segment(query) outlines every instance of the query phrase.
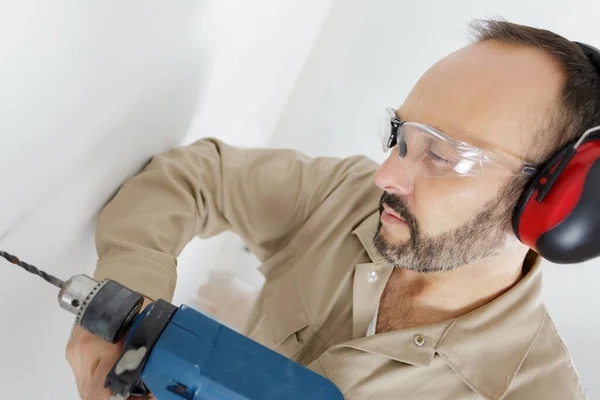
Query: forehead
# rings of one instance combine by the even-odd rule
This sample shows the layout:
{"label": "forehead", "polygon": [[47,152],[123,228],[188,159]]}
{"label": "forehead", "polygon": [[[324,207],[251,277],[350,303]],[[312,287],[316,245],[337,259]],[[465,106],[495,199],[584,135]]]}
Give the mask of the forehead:
{"label": "forehead", "polygon": [[538,49],[489,41],[468,46],[453,53],[438,62],[422,76],[398,111],[402,119],[430,125],[456,139],[484,149],[518,157],[524,157],[541,127],[545,126],[557,106],[564,79],[561,69],[549,56]]}

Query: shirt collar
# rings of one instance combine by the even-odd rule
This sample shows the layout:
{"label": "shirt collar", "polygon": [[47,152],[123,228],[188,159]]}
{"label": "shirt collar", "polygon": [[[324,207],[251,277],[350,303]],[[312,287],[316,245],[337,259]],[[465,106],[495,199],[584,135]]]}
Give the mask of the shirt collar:
{"label": "shirt collar", "polygon": [[[415,365],[428,366],[436,353],[440,355],[465,383],[481,396],[488,399],[500,399],[504,395],[523,362],[530,348],[540,331],[546,317],[546,311],[541,298],[542,279],[541,274],[541,258],[531,250],[525,258],[524,265],[525,276],[512,288],[488,304],[452,320],[432,325],[391,332],[368,337],[362,337],[346,343],[347,346],[387,357],[399,361]],[[378,211],[368,217],[353,230],[375,265],[391,268],[377,251],[373,243],[373,238],[379,219]],[[425,340],[420,347],[410,342],[420,335]]]}
{"label": "shirt collar", "polygon": [[374,263],[378,263],[384,261],[383,257],[377,250],[373,242],[374,235],[379,222],[380,216],[379,211],[376,211],[363,220],[352,232],[358,238],[365,249],[369,257]]}

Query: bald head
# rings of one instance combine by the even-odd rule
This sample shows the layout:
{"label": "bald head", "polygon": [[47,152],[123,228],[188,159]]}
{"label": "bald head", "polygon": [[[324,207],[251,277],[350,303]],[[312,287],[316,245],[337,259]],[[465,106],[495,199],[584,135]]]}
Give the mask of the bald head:
{"label": "bald head", "polygon": [[402,119],[424,123],[437,128],[454,138],[491,151],[526,159],[532,157],[532,148],[540,130],[549,125],[549,121],[560,105],[560,97],[565,78],[560,66],[552,57],[542,50],[528,46],[511,44],[490,40],[465,47],[445,57],[428,70],[418,82],[398,111]]}

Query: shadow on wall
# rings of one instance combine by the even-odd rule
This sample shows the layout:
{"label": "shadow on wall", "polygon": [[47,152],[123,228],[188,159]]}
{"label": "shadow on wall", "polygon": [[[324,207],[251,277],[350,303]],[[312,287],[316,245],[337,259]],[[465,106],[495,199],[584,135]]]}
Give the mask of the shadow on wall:
{"label": "shadow on wall", "polygon": [[[85,273],[91,276],[96,261],[93,232],[97,213],[127,177],[133,175],[156,153],[178,144],[186,133],[198,101],[197,81],[198,77],[197,64],[189,63],[182,71],[172,71],[172,76],[165,76],[139,95],[118,117],[107,118],[107,123],[94,132],[98,140],[75,160],[69,174],[58,177],[22,214],[0,239],[0,248],[8,250],[23,259],[65,279],[74,274]],[[19,299],[19,307],[3,306],[1,314],[3,321],[11,321],[11,329],[3,332],[0,347],[4,377],[0,386],[3,392],[13,393],[27,384],[28,376],[36,376],[38,388],[46,388],[53,398],[74,398],[74,385],[69,384],[74,377],[64,359],[64,350],[72,322],[72,316],[58,307],[55,288],[11,265],[1,265],[0,302],[7,305]],[[35,367],[23,354],[23,343],[27,343],[26,354],[36,355]],[[6,397],[30,399],[43,394],[35,388],[32,397]],[[43,330],[44,341],[40,341],[40,329]],[[28,318],[22,318],[25,310]]]}
{"label": "shadow on wall", "polygon": [[195,238],[188,243],[178,258],[177,276],[177,285],[172,303],[177,305],[185,304],[206,314],[237,331],[243,331],[253,305],[266,278],[257,270],[261,263],[258,258],[248,250],[239,236],[231,231],[227,231],[213,237],[205,239]]}
{"label": "shadow on wall", "polygon": [[[119,3],[43,4],[30,8],[28,2],[14,2],[0,13],[0,32],[5,33],[0,50],[14,50],[0,65],[0,82],[5,94],[0,101],[0,134],[4,148],[11,148],[0,160],[0,180],[6,189],[0,197],[0,247],[24,260],[64,279],[79,273],[91,275],[95,266],[94,227],[97,214],[126,179],[134,174],[155,154],[179,145],[187,132],[202,96],[201,84],[207,81],[210,54],[203,49],[196,31],[202,12],[197,2],[164,4],[150,0],[140,9],[138,5]],[[0,341],[1,397],[9,399],[31,399],[43,397],[66,399],[78,398],[73,375],[63,355],[74,318],[57,306],[57,289],[13,266],[0,260],[0,317],[12,327],[1,331]]]}
{"label": "shadow on wall", "polygon": [[199,286],[197,291],[196,296],[190,305],[200,311],[211,316],[222,323],[238,331],[243,331],[253,305],[261,287],[256,287],[251,289],[242,287],[237,281],[235,271],[211,270],[205,283]]}
{"label": "shadow on wall", "polygon": [[[116,193],[125,180],[136,173],[157,153],[178,145],[186,134],[198,102],[199,84],[198,63],[188,63],[185,67],[154,83],[152,87],[141,92],[118,115],[106,116],[108,121],[92,133],[95,140],[70,163],[69,174],[58,176],[9,227],[4,228],[0,240],[3,247],[18,253],[25,258],[48,265],[48,260],[54,260],[70,247],[82,231],[94,225],[98,212]],[[30,252],[32,247],[36,249],[35,254]]]}
{"label": "shadow on wall", "polygon": [[[92,4],[75,8],[66,6],[42,8],[34,12],[25,6],[9,6],[7,11],[19,23],[19,17],[37,25],[35,29],[25,25],[4,43],[14,50],[0,67],[0,83],[9,91],[0,108],[0,137],[13,151],[0,160],[0,180],[12,188],[11,195],[0,196],[0,242],[2,246],[46,267],[77,240],[79,232],[94,223],[97,213],[126,179],[137,172],[155,154],[180,144],[187,132],[202,96],[201,82],[206,84],[210,55],[197,27],[203,25],[204,2],[164,6],[151,0],[143,10],[134,5],[123,5],[116,11],[109,5]],[[45,72],[35,80],[27,74],[31,69]],[[130,15],[136,15],[136,30],[131,27]],[[71,30],[86,26],[74,37]],[[109,33],[102,28],[111,23]]]}

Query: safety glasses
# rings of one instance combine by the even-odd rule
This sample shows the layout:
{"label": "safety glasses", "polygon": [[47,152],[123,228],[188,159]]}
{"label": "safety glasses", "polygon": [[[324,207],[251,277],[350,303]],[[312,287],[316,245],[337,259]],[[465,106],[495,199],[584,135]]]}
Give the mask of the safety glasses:
{"label": "safety glasses", "polygon": [[386,153],[392,148],[397,147],[397,151],[404,165],[415,174],[433,177],[462,177],[487,175],[508,176],[525,175],[532,176],[538,171],[534,166],[516,158],[498,154],[480,149],[454,139],[424,124],[402,121],[397,118],[394,109],[387,107],[380,125],[380,138],[383,149]]}

